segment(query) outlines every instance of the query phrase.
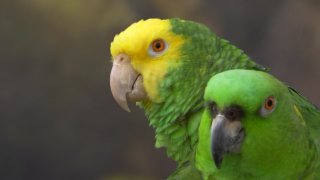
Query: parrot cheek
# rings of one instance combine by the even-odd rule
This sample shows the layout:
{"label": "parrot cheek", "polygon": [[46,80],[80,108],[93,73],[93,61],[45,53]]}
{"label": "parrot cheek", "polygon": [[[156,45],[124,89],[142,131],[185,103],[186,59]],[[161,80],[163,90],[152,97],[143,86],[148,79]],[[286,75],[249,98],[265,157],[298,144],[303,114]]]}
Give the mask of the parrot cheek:
{"label": "parrot cheek", "polygon": [[244,129],[240,121],[231,121],[224,116],[220,114],[219,114],[213,119],[211,127],[211,150],[213,159],[215,164],[217,168],[220,168],[221,166],[224,154],[229,153],[239,153],[240,151],[241,145],[244,139],[245,135]]}
{"label": "parrot cheek", "polygon": [[125,54],[119,54],[114,58],[113,65],[110,75],[110,86],[112,94],[117,103],[125,110],[129,112],[130,112],[127,101],[129,100],[134,102],[143,100],[147,98],[147,94],[143,86],[143,77],[132,67],[130,57]]}
{"label": "parrot cheek", "polygon": [[244,139],[245,135],[245,130],[242,125],[240,121],[229,122],[229,120],[226,124],[226,128],[225,129],[227,137],[226,145],[228,154],[229,153],[240,153],[241,147],[241,145]]}

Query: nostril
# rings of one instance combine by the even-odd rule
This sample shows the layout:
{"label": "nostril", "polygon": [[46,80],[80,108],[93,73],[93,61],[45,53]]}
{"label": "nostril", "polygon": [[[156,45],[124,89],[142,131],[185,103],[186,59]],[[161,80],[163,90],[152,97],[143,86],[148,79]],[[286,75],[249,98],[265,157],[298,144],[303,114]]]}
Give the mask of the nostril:
{"label": "nostril", "polygon": [[236,118],[235,116],[235,112],[234,111],[230,111],[229,110],[228,115],[230,118],[231,120],[232,118],[232,120]]}
{"label": "nostril", "polygon": [[129,57],[125,54],[120,54],[116,56],[115,61],[119,63],[125,63],[130,61]]}
{"label": "nostril", "polygon": [[224,114],[229,121],[231,121],[231,122],[240,120],[241,117],[243,113],[241,108],[237,106],[232,106],[228,107],[228,108],[224,110]]}

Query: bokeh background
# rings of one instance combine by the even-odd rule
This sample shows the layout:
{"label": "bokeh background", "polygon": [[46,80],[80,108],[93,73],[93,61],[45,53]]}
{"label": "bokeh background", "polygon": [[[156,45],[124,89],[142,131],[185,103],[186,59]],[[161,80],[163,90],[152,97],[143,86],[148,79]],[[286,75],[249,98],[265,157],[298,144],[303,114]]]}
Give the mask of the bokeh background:
{"label": "bokeh background", "polygon": [[129,114],[119,108],[111,96],[108,79],[111,67],[109,49],[109,45],[115,35],[132,23],[143,18],[158,17],[163,18],[178,17],[204,23],[221,36],[231,41],[259,63],[272,69],[272,73],[298,90],[316,104],[320,106],[320,0],[241,0],[237,1],[229,0],[142,0],[138,1],[110,0],[27,0],[0,1],[0,174],[0,180],[65,180],[76,179],[80,180],[127,179],[165,179],[175,168],[175,164],[167,158],[164,149],[154,149],[154,134],[141,110],[131,106],[133,112]]}

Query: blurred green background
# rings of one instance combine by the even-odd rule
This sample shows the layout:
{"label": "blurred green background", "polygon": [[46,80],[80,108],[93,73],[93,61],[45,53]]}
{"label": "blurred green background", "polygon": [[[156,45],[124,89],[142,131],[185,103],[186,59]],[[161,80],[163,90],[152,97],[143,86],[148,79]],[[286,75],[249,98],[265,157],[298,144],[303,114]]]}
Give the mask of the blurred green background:
{"label": "blurred green background", "polygon": [[0,2],[0,77],[1,81],[0,96],[0,180],[48,180],[91,179],[95,180],[112,179],[165,179],[175,168],[175,164],[167,158],[164,149],[154,149],[154,134],[141,110],[131,106],[133,112],[130,114],[120,109],[111,96],[109,86],[110,60],[109,45],[115,35],[132,23],[143,18],[158,17],[162,18],[177,17],[193,20],[206,24],[219,35],[231,41],[259,63],[272,69],[272,73],[298,90],[316,104],[320,106],[320,0],[262,0],[258,1],[252,0],[211,0],[142,0],[138,1],[104,0],[65,0],[10,0]]}

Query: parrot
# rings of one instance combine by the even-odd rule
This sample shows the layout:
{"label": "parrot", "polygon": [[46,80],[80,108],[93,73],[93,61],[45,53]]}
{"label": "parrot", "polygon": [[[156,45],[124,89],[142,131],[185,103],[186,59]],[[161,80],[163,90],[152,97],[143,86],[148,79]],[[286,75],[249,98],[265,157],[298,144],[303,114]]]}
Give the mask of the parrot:
{"label": "parrot", "polygon": [[199,140],[196,151],[196,166],[202,174],[203,179],[241,180],[262,179],[304,179],[313,180],[320,179],[320,110],[299,93],[276,78],[268,73],[261,71],[242,69],[234,69],[222,72],[215,75],[209,80],[204,92],[205,109],[202,116],[199,128]]}
{"label": "parrot", "polygon": [[267,69],[256,63],[241,50],[224,39],[219,37],[207,27],[204,25],[193,21],[176,18],[166,19],[151,18],[149,19],[137,21],[115,36],[110,46],[110,50],[112,66],[110,74],[110,84],[111,92],[116,102],[126,111],[130,112],[128,101],[135,103],[139,107],[143,109],[149,124],[155,130],[155,148],[166,148],[167,156],[172,159],[177,163],[177,169],[169,177],[169,179],[201,179],[201,174],[195,166],[195,161],[196,147],[198,143],[198,131],[202,114],[205,109],[203,97],[205,88],[207,83],[212,76],[220,72],[231,69],[251,69],[261,71],[266,71]]}

